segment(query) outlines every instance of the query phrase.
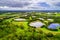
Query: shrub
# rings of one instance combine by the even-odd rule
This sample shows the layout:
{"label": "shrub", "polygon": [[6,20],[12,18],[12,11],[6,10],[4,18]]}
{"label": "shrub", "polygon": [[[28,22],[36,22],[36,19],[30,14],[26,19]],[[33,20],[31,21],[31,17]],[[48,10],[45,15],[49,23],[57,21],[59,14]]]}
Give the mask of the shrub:
{"label": "shrub", "polygon": [[48,37],[53,37],[53,35],[50,31],[48,34],[45,35]]}

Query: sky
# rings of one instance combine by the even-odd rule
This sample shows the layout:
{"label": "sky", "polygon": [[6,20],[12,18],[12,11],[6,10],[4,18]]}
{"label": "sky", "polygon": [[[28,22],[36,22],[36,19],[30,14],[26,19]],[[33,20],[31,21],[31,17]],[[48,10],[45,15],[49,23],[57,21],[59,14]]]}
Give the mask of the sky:
{"label": "sky", "polygon": [[60,0],[0,0],[0,10],[60,10]]}

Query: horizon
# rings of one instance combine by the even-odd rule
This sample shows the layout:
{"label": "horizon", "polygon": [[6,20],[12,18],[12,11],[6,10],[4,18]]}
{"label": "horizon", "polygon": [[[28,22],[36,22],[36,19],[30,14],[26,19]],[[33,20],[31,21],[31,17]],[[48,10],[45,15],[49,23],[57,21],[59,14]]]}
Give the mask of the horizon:
{"label": "horizon", "polygon": [[60,10],[0,10],[0,12],[60,12]]}

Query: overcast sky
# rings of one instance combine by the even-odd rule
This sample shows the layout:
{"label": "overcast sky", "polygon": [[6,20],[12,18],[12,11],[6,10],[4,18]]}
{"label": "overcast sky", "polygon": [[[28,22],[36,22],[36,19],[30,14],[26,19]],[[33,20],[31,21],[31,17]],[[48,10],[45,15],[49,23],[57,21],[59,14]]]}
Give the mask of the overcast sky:
{"label": "overcast sky", "polygon": [[60,0],[0,0],[0,10],[60,10]]}

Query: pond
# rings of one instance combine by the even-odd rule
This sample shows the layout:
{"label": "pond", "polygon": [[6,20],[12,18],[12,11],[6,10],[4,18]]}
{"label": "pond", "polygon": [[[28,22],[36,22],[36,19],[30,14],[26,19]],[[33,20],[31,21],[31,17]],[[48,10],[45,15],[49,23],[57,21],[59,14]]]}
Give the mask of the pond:
{"label": "pond", "polygon": [[42,18],[37,18],[40,20],[45,20]]}
{"label": "pond", "polygon": [[44,24],[45,26],[45,24],[39,21],[35,21],[33,22],[32,22],[29,24],[30,26],[38,28],[38,27],[42,27]]}
{"label": "pond", "polygon": [[53,22],[55,20],[53,19],[47,19],[47,21]]}
{"label": "pond", "polygon": [[26,21],[26,19],[20,18],[18,18],[13,20],[17,21]]}
{"label": "pond", "polygon": [[56,23],[53,23],[49,25],[48,28],[49,29],[59,29],[60,28],[60,24]]}

